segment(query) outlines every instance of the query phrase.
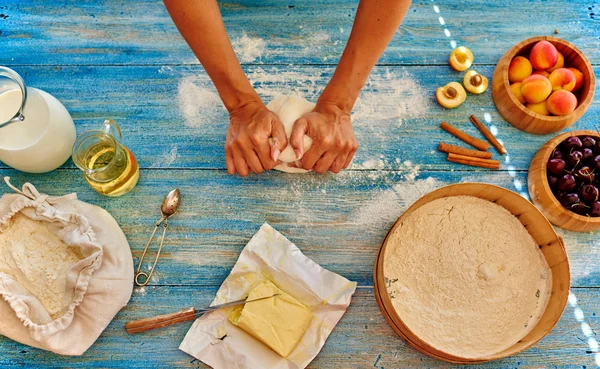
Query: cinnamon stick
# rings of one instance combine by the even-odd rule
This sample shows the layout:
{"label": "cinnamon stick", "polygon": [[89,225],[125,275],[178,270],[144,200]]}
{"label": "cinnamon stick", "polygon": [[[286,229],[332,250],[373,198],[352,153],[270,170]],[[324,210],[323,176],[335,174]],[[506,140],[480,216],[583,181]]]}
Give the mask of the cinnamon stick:
{"label": "cinnamon stick", "polygon": [[472,114],[469,118],[475,126],[483,135],[496,149],[501,155],[507,154],[507,151],[486,126],[473,115]]}
{"label": "cinnamon stick", "polygon": [[496,170],[500,168],[500,162],[497,160],[484,159],[480,158],[450,153],[446,156],[448,161],[460,164],[479,167],[491,169],[496,169]]}
{"label": "cinnamon stick", "polygon": [[442,142],[439,143],[438,149],[440,152],[457,154],[481,158],[488,159],[492,158],[492,153],[488,151],[481,151],[469,149],[454,145],[449,144]]}
{"label": "cinnamon stick", "polygon": [[481,140],[471,136],[456,128],[446,122],[441,122],[440,127],[449,133],[463,141],[468,144],[482,151],[487,151],[490,146],[488,142]]}

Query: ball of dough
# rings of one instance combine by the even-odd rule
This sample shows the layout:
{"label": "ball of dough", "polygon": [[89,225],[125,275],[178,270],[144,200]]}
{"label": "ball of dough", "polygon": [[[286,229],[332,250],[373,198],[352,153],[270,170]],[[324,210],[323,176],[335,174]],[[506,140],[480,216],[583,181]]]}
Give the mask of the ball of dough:
{"label": "ball of dough", "polygon": [[[288,139],[290,138],[295,121],[306,113],[310,112],[314,108],[315,104],[310,102],[299,96],[295,95],[289,96],[278,96],[267,104],[267,108],[278,116],[284,127]],[[292,173],[309,172],[306,170],[290,166],[286,163],[294,162],[301,158],[297,158],[291,145],[288,141],[288,146],[280,153],[279,160],[283,163],[274,168],[278,170]],[[312,143],[312,139],[308,136],[304,134],[304,153],[308,150]]]}

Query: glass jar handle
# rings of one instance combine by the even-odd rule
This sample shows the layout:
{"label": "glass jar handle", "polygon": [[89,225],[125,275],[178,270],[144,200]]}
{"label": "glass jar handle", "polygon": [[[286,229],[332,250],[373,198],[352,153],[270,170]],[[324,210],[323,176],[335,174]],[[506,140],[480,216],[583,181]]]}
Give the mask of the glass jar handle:
{"label": "glass jar handle", "polygon": [[102,127],[102,131],[111,136],[116,140],[114,141],[120,142],[122,139],[122,133],[120,127],[116,121],[112,119],[106,119],[103,123]]}
{"label": "glass jar handle", "polygon": [[9,79],[15,82],[19,87],[22,93],[22,99],[21,104],[17,112],[14,117],[5,122],[0,122],[0,128],[8,125],[12,123],[24,121],[25,117],[23,113],[26,104],[27,98],[27,90],[24,81],[20,75],[12,69],[5,67],[0,67],[0,75]]}

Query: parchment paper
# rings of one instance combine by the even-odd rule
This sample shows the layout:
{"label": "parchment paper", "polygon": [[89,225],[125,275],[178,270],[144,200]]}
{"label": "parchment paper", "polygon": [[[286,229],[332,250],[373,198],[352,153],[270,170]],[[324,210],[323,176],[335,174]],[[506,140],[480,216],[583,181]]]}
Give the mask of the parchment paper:
{"label": "parchment paper", "polygon": [[323,268],[308,258],[292,243],[269,225],[265,223],[244,248],[230,274],[221,286],[211,305],[215,305],[246,298],[251,289],[267,279],[311,309],[314,315],[310,325],[302,339],[288,358],[283,358],[269,348],[229,322],[227,316],[232,308],[218,310],[200,317],[193,324],[180,346],[182,350],[216,369],[296,369],[306,367],[320,351],[329,335],[348,307],[356,287],[356,283]]}

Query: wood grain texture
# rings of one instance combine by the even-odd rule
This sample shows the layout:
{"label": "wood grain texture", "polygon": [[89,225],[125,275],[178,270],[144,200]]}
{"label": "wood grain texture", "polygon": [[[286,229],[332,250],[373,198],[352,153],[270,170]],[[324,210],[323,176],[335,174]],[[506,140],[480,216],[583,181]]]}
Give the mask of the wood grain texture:
{"label": "wood grain texture", "polygon": [[[115,118],[123,127],[126,145],[132,149],[142,166],[140,183],[130,194],[114,200],[95,193],[69,161],[64,168],[45,175],[26,175],[0,165],[0,175],[12,175],[14,185],[31,180],[41,192],[57,195],[74,190],[81,199],[107,209],[123,227],[136,262],[157,218],[162,197],[174,186],[182,188],[183,211],[172,218],[164,252],[149,286],[136,289],[130,305],[118,315],[94,346],[82,358],[64,358],[0,338],[0,367],[207,368],[177,349],[190,323],[133,336],[125,335],[124,325],[126,321],[209,304],[243,247],[264,221],[269,222],[316,262],[360,284],[349,311],[310,368],[407,368],[447,366],[415,351],[392,332],[379,311],[371,288],[375,254],[388,229],[408,205],[439,185],[467,181],[490,182],[527,195],[527,167],[535,152],[551,137],[527,135],[506,123],[496,111],[489,91],[479,96],[470,95],[458,109],[444,110],[435,101],[435,89],[451,81],[462,81],[463,74],[452,71],[447,64],[451,39],[474,50],[476,70],[491,79],[495,63],[514,44],[531,36],[552,34],[554,30],[585,53],[600,76],[600,31],[597,6],[585,1],[445,1],[415,0],[405,21],[369,79],[352,116],[361,147],[351,169],[339,175],[290,175],[274,172],[242,179],[224,173],[223,145],[228,118],[207,76],[174,27],[160,0],[55,2],[44,0],[3,0],[0,4],[0,65],[11,66],[24,76],[28,85],[46,90],[61,100],[74,117],[78,133],[98,127],[106,117]],[[357,0],[284,1],[280,0],[221,2],[225,22],[250,80],[265,101],[280,93],[300,93],[313,101],[324,88],[345,45],[356,8]],[[565,240],[571,264],[572,285],[580,312],[570,305],[552,333],[525,353],[481,367],[593,367],[594,355],[574,314],[582,312],[594,335],[598,325],[600,282],[600,244],[597,233],[579,234],[558,230]],[[509,152],[498,173],[450,164],[435,150],[438,142],[461,143],[437,127],[442,119],[482,139],[467,117],[476,114],[501,139]],[[595,100],[574,129],[592,129],[600,117],[600,104]],[[259,47],[245,51],[242,43],[249,39]]]}
{"label": "wood grain texture", "polygon": [[[496,184],[515,191],[517,187],[526,192],[526,172],[515,172],[515,179],[507,173],[484,170],[443,172],[439,171],[420,171],[415,180],[410,179],[414,172],[361,171],[347,171],[337,175],[294,175],[275,172],[251,176],[244,179],[227,175],[225,171],[201,170],[143,170],[138,185],[129,194],[115,200],[98,194],[88,187],[82,175],[76,170],[61,170],[48,174],[34,176],[0,169],[0,175],[10,175],[15,186],[27,180],[35,184],[40,192],[55,195],[64,194],[63,186],[78,193],[79,198],[108,210],[123,228],[132,248],[136,265],[153,226],[160,215],[158,208],[165,194],[171,189],[177,187],[181,190],[182,206],[177,214],[171,218],[165,245],[150,285],[219,285],[225,279],[244,246],[264,222],[268,222],[296,244],[306,255],[325,267],[365,286],[372,285],[373,262],[377,251],[387,232],[395,221],[411,203],[435,188],[447,184],[470,181]],[[595,260],[600,260],[600,244],[595,233],[577,235],[564,232],[573,274],[573,287],[600,287],[600,271]]]}
{"label": "wood grain texture", "polygon": [[[97,129],[105,118],[115,118],[123,128],[124,143],[133,150],[142,168],[225,168],[223,145],[229,117],[217,97],[215,89],[201,67],[195,66],[167,67],[83,67],[16,67],[30,86],[46,90],[62,101],[74,118],[78,134],[90,129]],[[475,137],[484,138],[469,121],[468,117],[474,113],[491,129],[495,128],[509,153],[510,165],[519,170],[526,170],[533,155],[552,136],[538,136],[522,132],[505,122],[495,109],[489,92],[479,95],[469,95],[466,102],[456,109],[444,109],[435,102],[435,88],[449,81],[462,78],[461,74],[444,67],[379,67],[374,70],[354,109],[353,122],[360,147],[352,165],[353,169],[401,169],[406,160],[434,170],[451,170],[459,166],[446,163],[445,156],[435,151],[439,141],[461,145],[461,142],[439,128],[439,122],[445,120]],[[267,102],[277,94],[301,93],[308,99],[314,101],[331,76],[332,68],[313,66],[254,66],[246,68],[251,81]],[[585,115],[571,128],[576,129],[593,129],[600,116],[600,102],[595,100]],[[493,67],[485,67],[478,71],[491,78]],[[484,120],[487,112],[491,123]],[[600,66],[595,73],[600,75]]]}
{"label": "wood grain texture", "polygon": [[[1,40],[4,52],[0,54],[0,65],[165,65],[198,64],[196,59],[176,30],[160,0],[127,1],[123,0],[81,2],[67,6],[62,2],[41,1],[3,0],[0,11],[9,17],[0,19]],[[427,0],[415,0],[403,24],[379,63],[386,64],[429,64],[446,65],[452,38],[475,52],[475,64],[493,64],[514,44],[528,37],[539,35],[549,35],[559,28],[559,36],[582,48],[593,63],[600,63],[600,27],[594,26],[599,20],[593,9],[588,9],[593,2],[561,0],[549,2],[529,1],[513,1],[493,2],[482,0],[471,1],[467,4],[458,0],[434,2]],[[349,35],[357,4],[357,0],[328,0],[310,1],[278,0],[243,0],[220,3],[225,23],[232,39],[239,40],[244,34],[264,41],[264,49],[260,57],[243,59],[245,63],[286,64],[336,64]],[[434,13],[433,4],[439,5],[440,14]],[[444,37],[444,27],[448,29],[452,37]],[[441,15],[445,21],[443,26],[438,22]]]}
{"label": "wood grain texture", "polygon": [[[141,290],[136,288],[129,306],[121,311],[92,348],[82,357],[62,357],[24,346],[0,336],[0,367],[12,368],[16,367],[85,368],[93,367],[108,368],[209,368],[177,348],[190,326],[190,322],[131,336],[125,334],[124,325],[127,321],[156,313],[168,313],[174,308],[182,308],[194,302],[202,306],[211,302],[217,290],[217,286],[152,286]],[[356,292],[349,309],[326,343],[323,350],[309,367],[313,369],[324,368],[348,369],[379,368],[447,368],[448,364],[432,359],[410,347],[407,343],[397,336],[381,315],[371,287],[359,287]],[[485,365],[469,366],[469,368],[504,368],[549,366],[577,368],[594,366],[594,355],[586,353],[585,337],[575,317],[573,307],[568,306],[563,316],[554,330],[533,348],[515,356]],[[574,289],[580,309],[586,312],[586,321],[592,326],[600,325],[600,311],[596,302],[600,297],[600,289]]]}

